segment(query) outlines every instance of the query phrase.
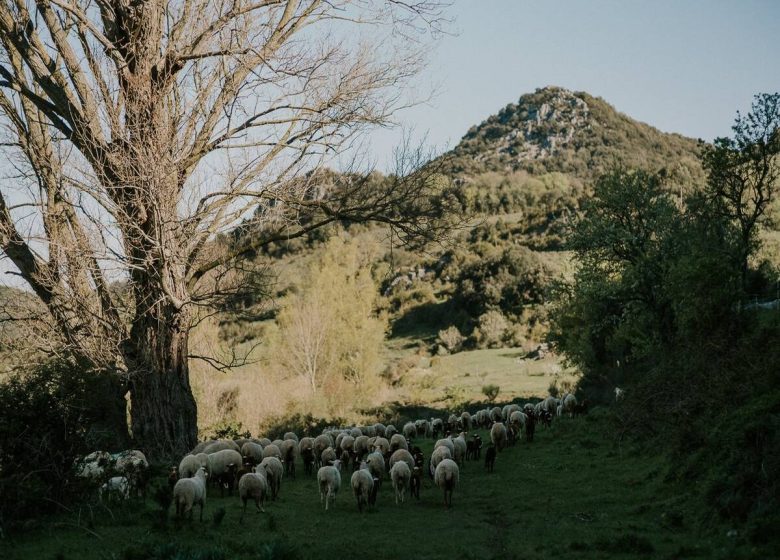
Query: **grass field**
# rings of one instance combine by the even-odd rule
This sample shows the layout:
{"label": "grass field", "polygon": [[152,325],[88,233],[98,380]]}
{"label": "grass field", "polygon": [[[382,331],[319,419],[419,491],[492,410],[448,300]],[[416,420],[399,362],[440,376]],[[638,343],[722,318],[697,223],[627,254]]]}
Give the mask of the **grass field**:
{"label": "grass field", "polygon": [[[532,445],[522,441],[500,454],[493,474],[485,473],[481,463],[468,462],[462,471],[451,511],[444,508],[441,494],[427,478],[420,499],[395,506],[390,481],[384,481],[375,509],[359,514],[345,473],[335,507],[326,513],[321,507],[315,481],[300,474],[297,480],[284,480],[279,501],[267,504],[265,514],[248,513],[243,525],[239,524],[240,504],[238,497],[209,497],[203,521],[170,522],[160,528],[158,507],[153,499],[110,508],[95,505],[51,518],[10,540],[0,540],[0,559],[178,559],[343,558],[347,557],[459,559],[596,558],[746,558],[755,554],[737,538],[727,536],[728,527],[704,528],[699,525],[700,511],[685,488],[665,482],[663,457],[616,444],[607,433],[603,410],[584,418],[559,420],[551,429],[540,429]],[[219,526],[212,520],[221,507],[226,511]],[[421,441],[427,457],[433,442]]]}

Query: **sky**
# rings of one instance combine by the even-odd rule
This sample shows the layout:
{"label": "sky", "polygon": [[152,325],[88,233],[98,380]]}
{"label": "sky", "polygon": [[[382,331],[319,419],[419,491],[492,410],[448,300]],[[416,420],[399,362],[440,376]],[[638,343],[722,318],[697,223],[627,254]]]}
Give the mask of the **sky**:
{"label": "sky", "polygon": [[728,135],[737,110],[748,111],[753,94],[780,91],[780,0],[708,0],[600,1],[456,0],[451,10],[453,34],[441,38],[431,58],[429,68],[416,85],[422,92],[437,86],[433,102],[408,109],[397,114],[398,129],[376,131],[370,135],[371,151],[380,168],[387,169],[388,155],[401,139],[402,129],[413,129],[413,135],[441,151],[454,147],[466,131],[520,96],[551,84],[601,97],[619,111],[659,129],[707,140]]}

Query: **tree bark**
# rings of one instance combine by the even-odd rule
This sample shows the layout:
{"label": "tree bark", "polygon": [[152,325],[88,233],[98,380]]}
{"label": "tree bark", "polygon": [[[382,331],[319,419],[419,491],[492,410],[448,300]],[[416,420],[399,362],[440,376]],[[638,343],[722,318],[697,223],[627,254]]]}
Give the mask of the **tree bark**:
{"label": "tree bark", "polygon": [[196,445],[197,437],[197,406],[190,386],[188,364],[188,334],[183,313],[162,304],[158,305],[137,316],[131,331],[129,363],[131,367],[129,386],[132,413],[131,429],[134,440],[143,451],[156,459],[180,458]]}

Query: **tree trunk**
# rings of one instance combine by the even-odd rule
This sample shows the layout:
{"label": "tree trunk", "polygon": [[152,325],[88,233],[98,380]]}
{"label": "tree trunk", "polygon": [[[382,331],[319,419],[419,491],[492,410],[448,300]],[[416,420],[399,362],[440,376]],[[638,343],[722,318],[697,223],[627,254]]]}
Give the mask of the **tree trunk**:
{"label": "tree trunk", "polygon": [[129,385],[131,400],[131,426],[133,437],[141,449],[155,460],[177,459],[189,452],[197,442],[197,406],[190,386],[188,364],[188,335],[183,315],[164,304],[157,304],[142,315],[136,317],[132,327],[130,345],[130,360],[131,372]]}

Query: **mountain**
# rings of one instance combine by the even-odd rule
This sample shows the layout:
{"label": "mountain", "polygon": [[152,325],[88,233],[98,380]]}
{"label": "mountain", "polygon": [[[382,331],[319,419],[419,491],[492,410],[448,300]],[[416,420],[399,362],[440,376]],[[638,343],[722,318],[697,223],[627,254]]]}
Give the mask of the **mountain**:
{"label": "mountain", "polygon": [[517,103],[511,103],[478,125],[472,127],[448,156],[452,158],[451,171],[458,175],[474,176],[486,172],[504,173],[522,171],[537,175],[554,172],[567,174],[587,182],[592,181],[609,166],[617,162],[632,167],[641,167],[653,170],[666,169],[671,176],[686,184],[692,184],[704,178],[697,156],[700,147],[697,141],[678,134],[664,132],[621,113],[602,99],[583,92],[575,92],[559,87],[549,86],[521,96]]}

